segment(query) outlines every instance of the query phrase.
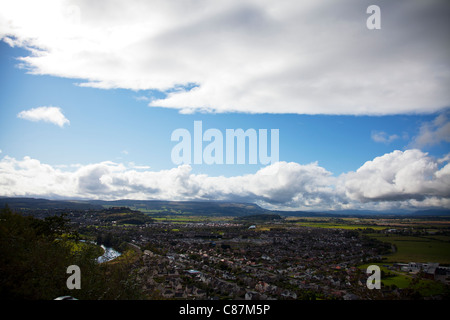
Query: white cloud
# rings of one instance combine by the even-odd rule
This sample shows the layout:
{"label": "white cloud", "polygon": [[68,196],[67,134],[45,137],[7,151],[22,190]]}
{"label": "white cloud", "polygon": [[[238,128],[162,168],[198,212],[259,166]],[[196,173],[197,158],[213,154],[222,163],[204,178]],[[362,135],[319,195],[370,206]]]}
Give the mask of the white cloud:
{"label": "white cloud", "polygon": [[40,121],[49,122],[62,127],[66,124],[69,124],[70,122],[63,114],[59,107],[47,106],[42,107],[34,108],[33,109],[21,111],[17,116],[20,118],[32,121]]}
{"label": "white cloud", "polygon": [[192,168],[187,164],[168,170],[152,171],[147,167],[138,167],[131,163],[127,165],[111,162],[104,162],[86,165],[79,165],[69,168],[48,165],[29,157],[19,160],[6,156],[0,162],[0,196],[31,196],[103,199],[107,200],[124,199],[209,200],[220,200],[253,202],[272,209],[317,210],[364,209],[380,210],[443,207],[450,208],[450,165],[446,159],[435,160],[419,150],[407,150],[389,153],[367,162],[356,171],[347,173],[336,177],[316,163],[303,165],[296,163],[280,162],[277,167],[270,165],[252,174],[231,177],[213,176],[192,173]]}
{"label": "white cloud", "polygon": [[442,142],[450,142],[450,118],[449,120],[450,111],[446,109],[446,111],[438,115],[433,121],[424,123],[420,126],[419,134],[415,137],[411,143],[413,147],[421,148],[436,145]]}
{"label": "white cloud", "polygon": [[433,197],[435,198],[444,199],[448,202],[450,198],[450,164],[448,163],[440,169],[441,162],[430,157],[425,153],[416,149],[411,149],[403,152],[398,150],[384,155],[367,162],[356,171],[345,174],[341,177],[344,190],[348,198],[352,200],[363,202],[398,201],[415,201],[415,203],[421,202]]}
{"label": "white cloud", "polygon": [[372,140],[376,142],[388,144],[395,140],[396,140],[400,138],[397,134],[389,135],[385,132],[381,131],[373,131],[371,134],[371,136]]}
{"label": "white cloud", "polygon": [[415,0],[386,1],[381,4],[381,30],[368,30],[366,26],[367,8],[373,1],[331,1],[327,0],[287,1],[258,0],[194,1],[173,0],[133,1],[66,1],[52,0],[38,1],[0,1],[0,38],[11,45],[28,48],[32,53],[20,59],[21,63],[33,73],[80,79],[80,85],[101,88],[123,88],[137,90],[160,90],[169,93],[165,99],[150,99],[150,105],[178,109],[185,113],[200,110],[213,110],[219,112],[336,114],[393,114],[413,112],[432,112],[450,104],[450,79],[447,36],[450,32],[448,17],[450,5],[447,1],[431,0],[426,2]]}

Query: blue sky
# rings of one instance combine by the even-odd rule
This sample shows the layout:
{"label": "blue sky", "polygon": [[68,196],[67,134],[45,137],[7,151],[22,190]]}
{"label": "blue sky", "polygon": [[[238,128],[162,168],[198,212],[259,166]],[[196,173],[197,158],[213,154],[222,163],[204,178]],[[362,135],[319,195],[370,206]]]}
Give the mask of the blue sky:
{"label": "blue sky", "polygon": [[[58,198],[86,198],[207,199],[252,201],[268,207],[295,209],[398,209],[450,207],[449,165],[450,122],[448,110],[450,106],[448,48],[442,43],[449,25],[429,22],[442,20],[448,6],[438,0],[423,9],[419,2],[394,4],[379,1],[384,19],[381,30],[367,30],[365,4],[345,0],[338,9],[327,3],[298,5],[287,1],[286,6],[229,1],[199,12],[190,7],[185,8],[191,15],[182,15],[183,4],[165,6],[158,0],[147,4],[122,2],[117,9],[102,1],[98,8],[82,2],[67,1],[57,5],[50,1],[41,5],[46,21],[10,3],[2,2],[0,20],[0,175],[3,180],[0,196],[36,196]],[[279,129],[279,160],[284,164],[272,180],[260,180],[265,165],[190,165],[187,173],[171,161],[171,150],[177,144],[169,138],[175,129],[184,128],[193,133],[194,121],[201,120],[204,130],[217,129],[225,135],[226,129]],[[22,114],[41,107],[51,107],[66,123],[58,126],[53,116],[43,116],[37,122]],[[411,34],[416,28],[406,28],[405,23],[416,19],[419,11],[425,9],[422,34]],[[157,12],[165,18],[148,31],[143,31],[158,20]],[[142,13],[151,11],[155,19],[145,19]],[[303,25],[295,19],[308,12]],[[318,30],[316,34],[304,33],[307,28]],[[336,13],[341,13],[343,18],[336,23]],[[407,39],[400,45],[396,45],[399,39]]]}
{"label": "blue sky", "polygon": [[[216,114],[205,113],[181,114],[176,110],[148,106],[143,97],[150,97],[159,93],[118,89],[105,90],[76,86],[77,79],[65,79],[44,75],[31,75],[19,67],[16,58],[28,53],[19,48],[12,48],[3,41],[0,45],[2,74],[1,97],[1,125],[2,129],[1,144],[2,153],[19,158],[30,156],[52,165],[71,164],[86,164],[104,161],[133,162],[138,165],[149,166],[156,170],[167,169],[174,166],[171,160],[171,150],[177,143],[170,140],[171,134],[176,128],[185,128],[193,134],[194,121],[202,121],[204,131],[210,128],[217,128],[225,134],[226,129],[280,129],[280,160],[305,164],[317,161],[335,175],[357,169],[365,162],[394,150],[404,150],[418,133],[422,124],[432,121],[438,113],[414,115],[363,116],[343,115],[252,114],[238,113]],[[17,117],[18,112],[40,106],[59,106],[71,123],[62,128],[50,123],[26,121]],[[247,165],[193,165],[194,170],[199,173],[231,175],[238,173],[254,173],[261,165]],[[432,147],[428,146],[423,150],[436,157],[441,157],[448,152],[448,143],[441,143]],[[400,136],[391,142],[376,142],[371,136],[375,131]]]}

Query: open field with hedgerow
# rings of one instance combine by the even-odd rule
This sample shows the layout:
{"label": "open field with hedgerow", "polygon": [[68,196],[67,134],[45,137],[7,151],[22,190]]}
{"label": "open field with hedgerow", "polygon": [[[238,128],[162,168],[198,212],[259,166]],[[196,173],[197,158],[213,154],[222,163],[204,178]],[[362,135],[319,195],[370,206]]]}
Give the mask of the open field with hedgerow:
{"label": "open field with hedgerow", "polygon": [[387,262],[402,262],[406,263],[411,262],[438,262],[441,264],[446,265],[450,264],[450,236],[409,236],[401,235],[379,234],[368,234],[372,237],[382,241],[391,243],[395,246],[396,250],[395,252],[385,257]]}

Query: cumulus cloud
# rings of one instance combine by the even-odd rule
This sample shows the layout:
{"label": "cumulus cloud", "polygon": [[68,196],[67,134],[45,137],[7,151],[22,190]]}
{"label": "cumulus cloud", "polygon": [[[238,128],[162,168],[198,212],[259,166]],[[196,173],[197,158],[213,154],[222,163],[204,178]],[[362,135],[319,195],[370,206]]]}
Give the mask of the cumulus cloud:
{"label": "cumulus cloud", "polygon": [[425,153],[416,149],[402,151],[395,151],[376,158],[367,162],[355,172],[349,172],[341,177],[345,192],[349,199],[364,202],[397,201],[412,201],[416,203],[433,199],[446,199],[447,203],[450,198],[450,164],[446,164],[440,168],[439,161],[430,157]]}
{"label": "cumulus cloud", "polygon": [[17,117],[27,120],[33,121],[35,122],[40,121],[49,122],[62,127],[70,122],[63,114],[59,107],[47,106],[41,106],[43,107],[33,108],[29,110],[25,110],[18,113]]}
{"label": "cumulus cloud", "polygon": [[447,39],[450,29],[448,18],[450,7],[448,1],[432,0],[425,2],[418,0],[385,1],[381,3],[381,30],[367,30],[367,8],[373,1],[344,1],[314,0],[303,1],[241,0],[213,1],[154,0],[150,1],[98,1],[18,0],[0,2],[0,39],[11,45],[28,49],[30,54],[20,58],[20,65],[33,73],[80,79],[79,85],[100,88],[122,88],[136,90],[158,90],[165,93],[165,98],[150,98],[149,106],[174,108],[186,113],[201,110],[221,112],[332,114],[393,114],[413,112],[432,112],[450,104],[449,45]]}
{"label": "cumulus cloud", "polygon": [[286,207],[329,207],[328,201],[333,195],[333,189],[331,185],[334,179],[329,172],[314,163],[306,165],[284,162],[266,167],[253,174],[231,177],[215,176],[209,176],[202,174],[193,174],[190,165],[183,165],[169,170],[153,171],[143,168],[139,171],[133,165],[129,166],[111,162],[104,162],[82,166],[77,166],[75,171],[63,171],[61,167],[56,168],[29,157],[19,160],[6,156],[0,162],[0,194],[4,196],[53,196],[74,198],[108,199],[158,199],[181,200],[222,200],[256,202],[266,205]]}
{"label": "cumulus cloud", "polygon": [[209,200],[220,200],[253,202],[268,208],[277,209],[316,210],[363,209],[386,210],[394,208],[443,207],[450,208],[450,165],[447,158],[437,160],[418,150],[394,151],[367,162],[356,171],[343,174],[337,177],[316,163],[312,163],[304,165],[292,162],[282,162],[265,167],[252,174],[229,177],[192,173],[192,169],[188,164],[167,170],[153,171],[148,168],[136,168],[133,164],[127,165],[107,161],[88,165],[76,165],[70,170],[64,167],[51,166],[29,157],[19,160],[6,156],[0,161],[0,196],[29,196],[104,199],[109,200],[124,199]]}

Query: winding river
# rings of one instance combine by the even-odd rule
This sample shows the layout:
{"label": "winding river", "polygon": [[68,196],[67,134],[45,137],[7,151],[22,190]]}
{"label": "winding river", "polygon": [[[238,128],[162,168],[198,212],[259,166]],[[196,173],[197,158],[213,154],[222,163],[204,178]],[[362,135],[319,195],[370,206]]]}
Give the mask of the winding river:
{"label": "winding river", "polygon": [[[104,251],[103,255],[102,255],[97,258],[97,262],[100,263],[102,263],[110,261],[120,256],[122,254],[112,248],[104,246],[105,245],[100,245],[100,246]],[[97,243],[93,241],[79,240],[82,242],[88,242],[97,245]]]}
{"label": "winding river", "polygon": [[110,261],[120,256],[121,254],[121,253],[109,247],[104,247],[106,246],[102,245],[101,246],[104,251],[104,254],[101,256],[97,258],[98,263],[102,263]]}

